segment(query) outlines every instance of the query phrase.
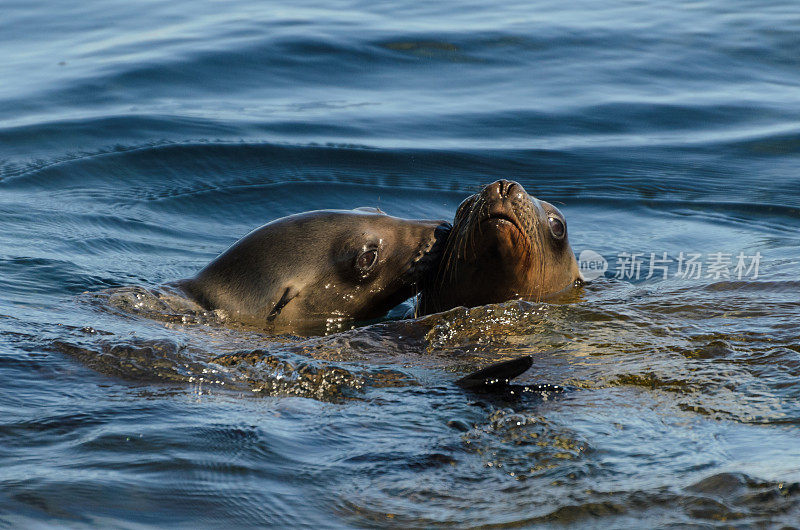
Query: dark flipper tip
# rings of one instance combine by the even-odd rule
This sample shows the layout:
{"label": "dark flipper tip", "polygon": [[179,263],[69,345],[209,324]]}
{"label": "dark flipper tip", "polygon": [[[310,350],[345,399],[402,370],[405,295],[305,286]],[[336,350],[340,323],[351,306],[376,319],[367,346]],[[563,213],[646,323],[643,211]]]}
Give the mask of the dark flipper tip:
{"label": "dark flipper tip", "polygon": [[488,390],[507,386],[512,379],[520,375],[529,369],[533,365],[533,360],[531,356],[526,355],[515,359],[500,362],[492,364],[485,368],[472,373],[456,381],[456,385],[469,390],[479,390],[483,389]]}

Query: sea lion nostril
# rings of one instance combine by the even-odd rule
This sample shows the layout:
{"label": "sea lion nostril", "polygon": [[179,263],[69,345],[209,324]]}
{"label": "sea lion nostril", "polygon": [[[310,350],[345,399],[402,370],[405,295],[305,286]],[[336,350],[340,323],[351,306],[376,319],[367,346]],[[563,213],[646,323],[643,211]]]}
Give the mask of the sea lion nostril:
{"label": "sea lion nostril", "polygon": [[490,199],[503,198],[504,186],[504,180],[499,180],[485,187],[480,194]]}
{"label": "sea lion nostril", "polygon": [[508,185],[506,188],[506,197],[519,197],[523,191],[522,187],[516,182],[512,181],[508,181]]}

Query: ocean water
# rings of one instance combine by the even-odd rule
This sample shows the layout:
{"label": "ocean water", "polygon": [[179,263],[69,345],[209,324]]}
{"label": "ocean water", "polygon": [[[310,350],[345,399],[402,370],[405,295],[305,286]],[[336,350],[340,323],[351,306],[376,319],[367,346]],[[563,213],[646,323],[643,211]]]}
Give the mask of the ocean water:
{"label": "ocean water", "polygon": [[[0,525],[5,527],[292,526],[374,527],[499,526],[664,527],[797,526],[800,516],[800,73],[800,4],[791,0],[444,2],[95,1],[73,2],[4,0],[0,5],[0,430]],[[221,325],[204,315],[163,312],[145,289],[190,276],[247,231],[277,217],[310,209],[376,206],[396,216],[449,219],[462,199],[499,177],[517,180],[532,194],[558,205],[568,220],[572,249],[608,268],[569,300],[501,304],[402,321],[402,306],[386,321],[320,337],[276,337]],[[512,395],[467,393],[452,381],[491,362],[525,354],[535,361]],[[538,391],[536,384],[562,386],[563,391]]]}

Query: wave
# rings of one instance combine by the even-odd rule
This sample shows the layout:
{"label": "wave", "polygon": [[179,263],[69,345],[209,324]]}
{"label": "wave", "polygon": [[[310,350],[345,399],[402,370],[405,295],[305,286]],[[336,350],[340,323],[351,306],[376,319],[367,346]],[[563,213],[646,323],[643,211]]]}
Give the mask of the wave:
{"label": "wave", "polygon": [[[551,150],[511,149],[495,150],[379,149],[351,145],[287,144],[240,142],[166,142],[159,144],[119,145],[91,152],[21,164],[8,163],[0,165],[0,189],[19,192],[75,193],[77,184],[89,197],[112,196],[117,200],[157,201],[201,194],[223,193],[306,183],[325,183],[395,189],[420,189],[447,195],[452,202],[501,177],[519,180],[533,195],[554,200],[579,200],[585,204],[614,198],[667,207],[705,208],[750,216],[763,213],[770,216],[797,217],[800,197],[788,193],[780,196],[784,203],[776,203],[774,189],[791,189],[800,177],[770,180],[771,175],[748,174],[740,177],[736,188],[729,185],[726,166],[715,167],[707,160],[701,168],[692,157],[667,161],[645,149],[638,160],[630,150],[615,155]],[[770,190],[758,191],[769,180]]]}

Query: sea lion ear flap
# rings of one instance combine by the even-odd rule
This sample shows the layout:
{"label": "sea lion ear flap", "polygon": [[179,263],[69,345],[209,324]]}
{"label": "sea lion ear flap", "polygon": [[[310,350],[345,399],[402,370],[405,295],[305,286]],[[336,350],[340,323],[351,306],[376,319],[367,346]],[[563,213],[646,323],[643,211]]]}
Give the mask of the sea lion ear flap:
{"label": "sea lion ear flap", "polygon": [[267,321],[269,322],[273,321],[288,303],[300,293],[294,286],[288,286],[285,290],[280,300],[276,304],[270,312],[267,317]]}
{"label": "sea lion ear flap", "polygon": [[386,215],[383,211],[376,207],[358,207],[353,210],[358,211],[360,211],[370,213],[374,213]]}

